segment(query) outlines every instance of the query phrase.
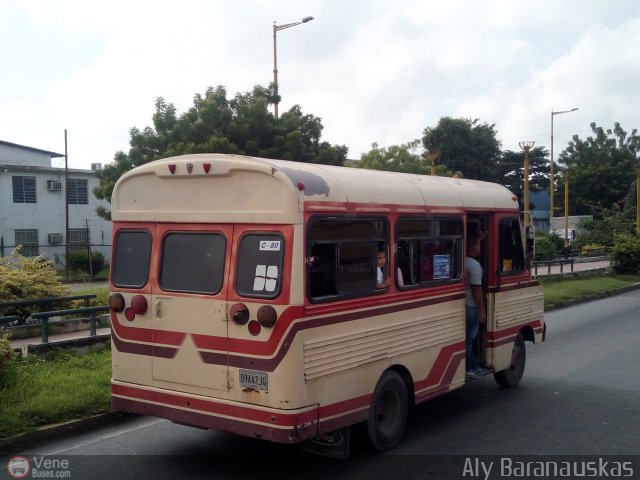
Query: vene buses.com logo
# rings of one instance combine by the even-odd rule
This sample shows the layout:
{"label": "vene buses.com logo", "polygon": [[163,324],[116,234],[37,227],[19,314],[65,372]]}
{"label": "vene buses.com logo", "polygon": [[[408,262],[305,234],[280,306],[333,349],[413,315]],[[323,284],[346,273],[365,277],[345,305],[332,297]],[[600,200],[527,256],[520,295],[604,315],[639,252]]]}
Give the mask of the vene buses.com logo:
{"label": "vene buses.com logo", "polygon": [[20,456],[15,456],[10,458],[7,464],[7,470],[9,474],[12,478],[19,479],[25,478],[30,472],[30,465],[28,459],[24,457]]}

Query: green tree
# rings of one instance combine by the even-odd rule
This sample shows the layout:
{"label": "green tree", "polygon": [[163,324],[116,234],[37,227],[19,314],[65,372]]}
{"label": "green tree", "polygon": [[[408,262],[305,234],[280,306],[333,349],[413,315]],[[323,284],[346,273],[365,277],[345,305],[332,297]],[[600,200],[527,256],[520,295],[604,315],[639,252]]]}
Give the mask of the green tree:
{"label": "green tree", "polygon": [[[196,94],[191,108],[178,117],[174,106],[161,98],[156,99],[152,125],[141,130],[135,127],[130,130],[130,148],[128,153],[120,151],[115,154],[113,162],[97,173],[101,183],[93,191],[97,198],[110,201],[115,183],[126,172],[135,167],[160,158],[195,153],[228,153],[297,161],[337,165],[343,165],[349,149],[343,145],[332,145],[327,142],[321,142],[322,124],[320,118],[302,112],[300,106],[295,105],[276,120],[268,108],[275,97],[272,84],[269,88],[257,86],[250,92],[238,94],[229,101],[224,87],[208,88],[204,95]],[[108,219],[111,213],[103,208],[98,208],[98,215]]]}
{"label": "green tree", "polygon": [[[503,185],[508,188],[519,197],[522,202],[524,198],[524,151],[516,152],[505,150],[500,156],[495,166],[494,173],[496,177],[494,181]],[[547,160],[548,151],[542,147],[536,147],[529,150],[529,192],[536,192],[541,191],[548,187],[549,164]],[[530,209],[535,206],[529,205]]]}
{"label": "green tree", "polygon": [[500,180],[496,172],[496,166],[501,154],[501,145],[496,136],[495,125],[490,125],[486,123],[479,123],[479,119],[455,119],[448,117],[442,117],[436,127],[426,127],[422,140],[425,150],[440,149],[438,164],[444,164],[448,170],[461,173],[466,178],[479,180],[494,181]]}
{"label": "green tree", "polygon": [[[376,143],[372,143],[372,149],[368,152],[361,155],[360,161],[352,165],[354,168],[363,168],[407,173],[422,174],[429,174],[431,170],[431,162],[420,152],[421,146],[420,140],[414,140],[408,143],[400,145],[393,145],[387,148],[381,147]],[[447,170],[444,165],[436,166],[438,176],[452,176],[451,172]]]}
{"label": "green tree", "polygon": [[[635,178],[634,166],[638,164],[638,154],[640,150],[640,138],[635,128],[629,136],[617,122],[612,130],[605,130],[594,122],[590,125],[594,135],[582,140],[576,134],[567,148],[560,156],[561,170],[569,170],[569,210],[571,215],[596,214],[603,209],[610,210],[615,206],[624,207],[625,198],[629,193]],[[563,195],[564,186],[561,180],[556,189],[559,195]]]}

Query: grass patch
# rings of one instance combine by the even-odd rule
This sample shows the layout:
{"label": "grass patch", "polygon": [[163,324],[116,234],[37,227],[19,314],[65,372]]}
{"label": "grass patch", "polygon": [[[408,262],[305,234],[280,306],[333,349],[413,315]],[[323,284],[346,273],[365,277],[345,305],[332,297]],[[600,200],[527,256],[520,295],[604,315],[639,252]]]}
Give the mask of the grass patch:
{"label": "grass patch", "polygon": [[108,287],[95,287],[92,288],[76,291],[71,294],[73,295],[96,294],[96,298],[91,300],[91,305],[93,306],[108,305],[109,299],[109,292]]}
{"label": "grass patch", "polygon": [[552,276],[537,277],[544,289],[544,300],[545,306],[555,304],[561,304],[568,301],[590,297],[597,294],[605,294],[613,292],[619,288],[627,286],[640,281],[640,275],[595,275],[591,277],[570,279],[562,278],[555,278]]}
{"label": "grass patch", "polygon": [[68,351],[59,351],[46,358],[29,358],[15,363],[0,376],[0,438],[4,438],[35,429],[40,426],[111,411],[110,387],[111,369],[111,354],[110,349],[79,356]]}

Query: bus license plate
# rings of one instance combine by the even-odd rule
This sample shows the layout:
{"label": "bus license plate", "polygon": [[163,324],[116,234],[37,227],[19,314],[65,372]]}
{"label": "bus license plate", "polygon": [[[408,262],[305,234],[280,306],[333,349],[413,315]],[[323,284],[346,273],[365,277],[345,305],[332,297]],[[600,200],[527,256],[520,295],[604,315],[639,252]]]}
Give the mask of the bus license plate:
{"label": "bus license plate", "polygon": [[249,370],[240,369],[239,373],[240,379],[240,386],[247,388],[253,388],[259,390],[268,390],[268,374],[265,372]]}

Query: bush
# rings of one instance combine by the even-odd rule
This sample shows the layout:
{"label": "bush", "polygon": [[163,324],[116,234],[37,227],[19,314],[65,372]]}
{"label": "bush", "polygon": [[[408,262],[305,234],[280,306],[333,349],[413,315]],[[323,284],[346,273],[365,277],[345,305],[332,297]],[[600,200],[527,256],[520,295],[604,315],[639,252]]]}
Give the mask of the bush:
{"label": "bush", "polygon": [[611,258],[614,263],[614,267],[617,272],[624,273],[640,273],[640,235],[615,235],[614,243],[611,254]]}
{"label": "bush", "polygon": [[91,266],[89,263],[89,258],[86,251],[75,251],[69,253],[68,261],[70,270],[76,271],[79,270],[87,273],[91,273],[95,274],[103,269],[105,262],[105,258],[103,254],[97,251],[93,251],[91,255]]}
{"label": "bush", "polygon": [[[45,261],[41,258],[29,259],[20,255],[18,247],[8,257],[0,258],[0,302],[4,302],[31,299],[66,296],[70,293],[69,288],[61,283],[51,262]],[[32,312],[39,311],[34,305],[24,307],[7,307],[0,310],[0,315],[17,315],[25,317]]]}
{"label": "bush", "polygon": [[3,333],[5,334],[0,337],[0,378],[7,372],[15,360],[15,356],[9,342],[7,333]]}
{"label": "bush", "polygon": [[562,250],[564,244],[563,239],[556,234],[537,234],[535,240],[535,260],[538,261],[555,259],[558,251]]}

